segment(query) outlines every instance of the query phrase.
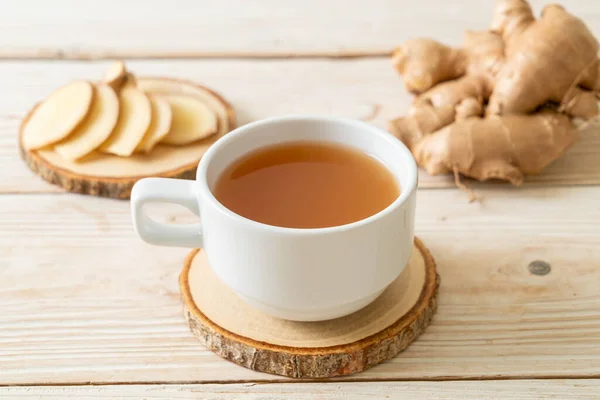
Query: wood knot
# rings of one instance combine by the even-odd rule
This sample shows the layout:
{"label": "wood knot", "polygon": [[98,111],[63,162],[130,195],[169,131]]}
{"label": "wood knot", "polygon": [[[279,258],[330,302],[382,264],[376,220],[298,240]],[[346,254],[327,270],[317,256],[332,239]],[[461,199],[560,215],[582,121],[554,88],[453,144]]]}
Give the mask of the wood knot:
{"label": "wood knot", "polygon": [[528,266],[528,268],[531,274],[535,275],[542,276],[546,275],[551,272],[551,266],[548,262],[541,260],[536,260],[531,262]]}

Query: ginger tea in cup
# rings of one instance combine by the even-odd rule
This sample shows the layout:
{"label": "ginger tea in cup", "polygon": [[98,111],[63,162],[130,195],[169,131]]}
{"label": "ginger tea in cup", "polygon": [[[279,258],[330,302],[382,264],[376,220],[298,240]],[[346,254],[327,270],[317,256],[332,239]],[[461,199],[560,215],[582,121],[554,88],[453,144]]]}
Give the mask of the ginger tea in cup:
{"label": "ginger tea in cup", "polygon": [[[131,197],[132,216],[136,230],[143,240],[156,245],[202,248],[208,262],[219,279],[248,304],[272,316],[297,321],[318,321],[344,316],[363,308],[376,298],[402,273],[413,249],[417,178],[416,163],[407,147],[390,134],[362,121],[322,116],[286,116],[257,121],[240,127],[216,141],[203,156],[198,166],[196,181],[147,177],[135,183]],[[145,204],[157,201],[180,204],[199,216],[199,222],[194,224],[170,224],[152,220],[144,208]]]}
{"label": "ginger tea in cup", "polygon": [[363,152],[348,146],[328,142],[300,141],[269,146],[252,152],[240,158],[227,167],[220,176],[213,191],[217,200],[230,210],[246,218],[269,225],[292,228],[324,228],[347,224],[364,219],[381,211],[391,204],[401,193],[395,176],[380,161]]}

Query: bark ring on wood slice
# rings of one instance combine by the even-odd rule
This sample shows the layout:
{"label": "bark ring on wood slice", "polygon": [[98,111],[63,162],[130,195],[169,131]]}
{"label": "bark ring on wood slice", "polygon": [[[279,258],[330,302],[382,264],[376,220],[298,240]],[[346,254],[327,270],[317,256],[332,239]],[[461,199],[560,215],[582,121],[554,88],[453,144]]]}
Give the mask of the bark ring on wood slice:
{"label": "bark ring on wood slice", "polygon": [[33,107],[21,124],[19,135],[19,145],[21,156],[30,169],[47,181],[71,192],[122,199],[128,199],[135,182],[146,177],[164,177],[186,179],[195,179],[196,168],[204,152],[218,139],[236,127],[234,111],[229,103],[214,91],[189,81],[167,78],[142,77],[137,79],[138,87],[151,94],[182,94],[200,98],[208,104],[218,113],[218,133],[184,146],[177,146],[158,144],[149,154],[135,154],[130,157],[122,157],[96,152],[86,157],[80,162],[67,161],[50,148],[35,150],[26,150],[22,142],[23,128],[37,106]]}
{"label": "bark ring on wood slice", "polygon": [[410,345],[429,325],[437,306],[437,297],[440,280],[433,257],[419,239],[415,238],[412,254],[407,266],[398,278],[373,303],[350,315],[332,320],[317,322],[296,322],[271,317],[249,306],[220,281],[210,267],[202,250],[195,250],[188,256],[180,277],[180,283],[185,316],[193,333],[205,346],[218,355],[241,366],[257,371],[297,378],[323,378],[347,375],[360,372],[394,357]]}

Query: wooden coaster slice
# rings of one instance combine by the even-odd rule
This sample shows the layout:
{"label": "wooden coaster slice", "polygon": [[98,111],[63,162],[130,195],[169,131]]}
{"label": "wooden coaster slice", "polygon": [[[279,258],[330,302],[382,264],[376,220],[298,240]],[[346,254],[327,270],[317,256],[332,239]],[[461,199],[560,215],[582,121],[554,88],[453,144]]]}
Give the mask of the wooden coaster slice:
{"label": "wooden coaster slice", "polygon": [[175,146],[159,144],[149,153],[135,153],[130,158],[95,152],[77,161],[68,161],[49,147],[33,151],[25,149],[22,142],[23,128],[36,107],[26,116],[21,125],[19,143],[21,155],[28,167],[44,179],[65,189],[72,192],[115,198],[128,199],[135,182],[145,177],[164,177],[188,179],[194,179],[197,165],[205,151],[218,139],[236,127],[234,112],[229,103],[216,93],[205,87],[186,81],[164,78],[137,78],[138,87],[150,94],[157,93],[184,93],[198,98],[217,113],[218,121],[218,132],[205,139],[183,146]]}
{"label": "wooden coaster slice", "polygon": [[296,322],[274,318],[252,308],[238,297],[218,279],[210,267],[202,250],[195,250],[188,257],[180,277],[180,283],[185,314],[193,334],[211,350],[223,358],[247,368],[263,372],[297,378],[322,378],[353,374],[364,370],[396,356],[420,335],[429,324],[436,309],[439,280],[433,258],[419,239],[415,238],[415,243],[409,263],[400,276],[370,305],[348,316],[328,321],[314,322]]}

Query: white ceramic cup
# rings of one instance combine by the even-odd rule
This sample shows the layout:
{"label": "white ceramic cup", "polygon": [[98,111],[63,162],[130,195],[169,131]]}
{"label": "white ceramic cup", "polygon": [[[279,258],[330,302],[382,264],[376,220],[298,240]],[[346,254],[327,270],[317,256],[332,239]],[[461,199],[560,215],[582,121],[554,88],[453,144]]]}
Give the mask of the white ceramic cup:
{"label": "white ceramic cup", "polygon": [[[308,116],[292,116],[267,119],[242,126],[216,141],[204,155],[199,163],[196,181],[160,178],[147,178],[136,182],[131,195],[131,205],[134,224],[139,236],[148,243],[159,245],[203,248],[216,275],[240,297],[252,306],[272,316],[299,321],[313,321],[331,319],[352,313],[371,303],[402,271],[408,261],[413,246],[417,177],[416,164],[409,150],[397,139],[388,133],[361,121],[337,118]],[[336,142],[354,147],[382,161],[397,179],[401,188],[401,195],[384,210],[363,220],[340,226],[316,229],[295,229],[272,226],[250,220],[227,209],[210,192],[223,170],[238,158],[256,149],[270,145],[299,140]],[[150,202],[167,202],[183,205],[200,217],[200,224],[176,225],[155,222],[144,212],[143,205]]]}

